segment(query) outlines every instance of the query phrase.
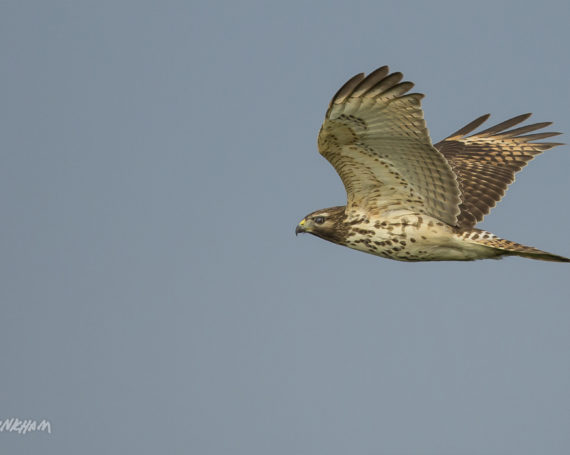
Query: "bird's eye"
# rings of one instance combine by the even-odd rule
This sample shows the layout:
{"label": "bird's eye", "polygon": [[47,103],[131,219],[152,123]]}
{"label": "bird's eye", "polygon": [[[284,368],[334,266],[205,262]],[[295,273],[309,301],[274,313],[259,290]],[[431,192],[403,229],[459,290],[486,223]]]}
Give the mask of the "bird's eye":
{"label": "bird's eye", "polygon": [[318,224],[323,224],[325,221],[325,217],[321,216],[318,216],[314,218],[315,223]]}

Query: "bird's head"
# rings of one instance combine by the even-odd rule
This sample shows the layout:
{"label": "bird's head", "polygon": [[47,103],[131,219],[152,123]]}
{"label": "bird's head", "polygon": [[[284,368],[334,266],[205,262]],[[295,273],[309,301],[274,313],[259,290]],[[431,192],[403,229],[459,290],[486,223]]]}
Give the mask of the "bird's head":
{"label": "bird's head", "polygon": [[344,238],[345,230],[343,224],[345,216],[345,206],[339,206],[320,210],[310,213],[302,219],[296,227],[295,232],[297,236],[300,233],[309,233],[327,240],[337,243],[342,238]]}

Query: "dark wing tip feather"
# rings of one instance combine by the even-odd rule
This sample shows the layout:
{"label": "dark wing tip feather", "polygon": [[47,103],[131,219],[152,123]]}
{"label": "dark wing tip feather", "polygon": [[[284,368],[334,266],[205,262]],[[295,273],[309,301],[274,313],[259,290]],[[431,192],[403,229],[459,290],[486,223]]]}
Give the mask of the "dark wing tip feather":
{"label": "dark wing tip feather", "polygon": [[541,122],[506,131],[500,133],[496,135],[502,137],[506,138],[511,137],[515,137],[534,131],[544,128],[548,126],[552,125],[552,122]]}
{"label": "dark wing tip feather", "polygon": [[421,101],[425,96],[424,94],[420,93],[409,93],[399,97],[400,100],[412,100],[416,102],[416,103],[420,103]]}
{"label": "dark wing tip feather", "polygon": [[561,135],[563,133],[557,132],[544,132],[542,133],[537,133],[519,136],[516,136],[516,139],[521,140],[519,141],[529,142],[543,139],[555,136]]}
{"label": "dark wing tip feather", "polygon": [[362,80],[354,89],[351,96],[359,97],[363,95],[381,81],[388,75],[389,71],[389,66],[382,66],[371,73]]}
{"label": "dark wing tip feather", "polygon": [[485,135],[488,136],[502,131],[518,124],[528,119],[532,114],[527,112],[526,114],[522,114],[502,122],[487,129],[478,133],[477,132],[477,136],[481,136]]}
{"label": "dark wing tip feather", "polygon": [[390,74],[381,80],[376,84],[368,90],[374,95],[377,95],[383,93],[391,88],[397,84],[402,80],[403,76],[402,72],[395,72]]}
{"label": "dark wing tip feather", "polygon": [[542,151],[548,150],[555,147],[560,146],[566,145],[566,143],[556,142],[545,142],[543,143],[534,143],[533,146],[538,149]]}
{"label": "dark wing tip feather", "polygon": [[330,104],[339,103],[345,100],[353,91],[360,83],[365,77],[364,73],[359,73],[347,81],[336,93],[333,97]]}
{"label": "dark wing tip feather", "polygon": [[471,122],[450,135],[443,140],[453,139],[463,137],[472,132],[487,120],[490,116],[490,114],[486,114],[477,118]]}
{"label": "dark wing tip feather", "polygon": [[392,97],[396,97],[402,95],[406,93],[414,87],[414,83],[407,81],[403,82],[401,82],[395,85],[381,94],[385,95],[383,96]]}

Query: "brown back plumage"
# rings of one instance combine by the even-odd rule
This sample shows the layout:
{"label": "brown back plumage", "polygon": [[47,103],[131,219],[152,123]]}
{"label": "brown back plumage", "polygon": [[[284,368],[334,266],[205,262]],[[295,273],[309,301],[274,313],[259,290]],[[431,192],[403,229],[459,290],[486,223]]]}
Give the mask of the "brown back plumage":
{"label": "brown back plumage", "polygon": [[472,227],[483,219],[503,196],[507,188],[515,180],[515,174],[537,155],[562,143],[546,142],[542,143],[534,141],[558,135],[558,132],[548,132],[527,134],[550,125],[550,122],[537,123],[509,130],[529,118],[532,114],[525,114],[517,116],[471,136],[466,136],[490,118],[488,114],[478,118],[440,142],[434,145],[447,159],[456,175],[461,193],[460,213],[457,222],[458,227],[467,229]]}

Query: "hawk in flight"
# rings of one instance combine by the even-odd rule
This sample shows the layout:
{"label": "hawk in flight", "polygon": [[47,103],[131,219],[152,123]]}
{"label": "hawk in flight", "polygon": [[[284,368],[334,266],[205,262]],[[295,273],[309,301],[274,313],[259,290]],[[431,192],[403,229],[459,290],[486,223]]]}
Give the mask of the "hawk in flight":
{"label": "hawk in flight", "polygon": [[506,240],[474,227],[500,200],[520,169],[538,154],[561,143],[536,141],[560,134],[555,132],[535,132],[551,124],[547,122],[520,126],[532,114],[523,114],[479,132],[472,134],[490,115],[481,116],[438,143],[432,144],[423,116],[420,93],[407,93],[414,85],[410,82],[400,82],[403,76],[400,72],[390,73],[386,65],[366,76],[359,73],[343,85],[331,101],[318,137],[319,152],[330,162],[340,176],[347,192],[347,205],[319,210],[308,215],[296,226],[296,233],[309,233],[338,244],[386,258],[404,261],[474,260],[512,255],[549,261],[570,262],[570,259]]}

